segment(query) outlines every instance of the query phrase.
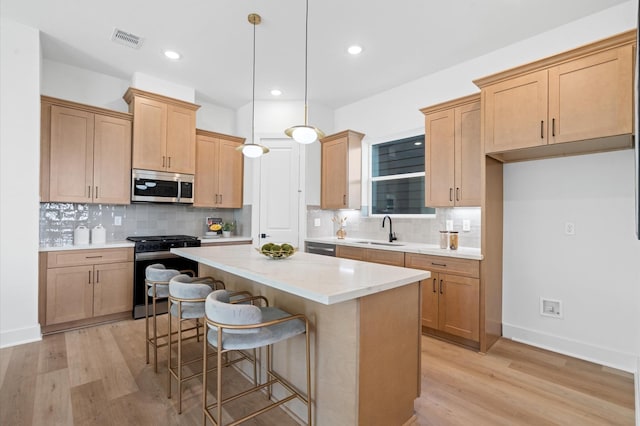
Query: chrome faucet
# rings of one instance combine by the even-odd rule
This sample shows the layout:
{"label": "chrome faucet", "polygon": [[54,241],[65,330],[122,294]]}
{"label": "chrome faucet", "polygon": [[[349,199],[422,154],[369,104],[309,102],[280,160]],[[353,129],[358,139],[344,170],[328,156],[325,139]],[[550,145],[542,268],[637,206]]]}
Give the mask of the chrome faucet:
{"label": "chrome faucet", "polygon": [[398,239],[392,229],[392,221],[390,216],[386,215],[383,219],[382,225],[383,229],[385,227],[385,223],[387,218],[389,219],[389,242],[393,242],[393,241]]}

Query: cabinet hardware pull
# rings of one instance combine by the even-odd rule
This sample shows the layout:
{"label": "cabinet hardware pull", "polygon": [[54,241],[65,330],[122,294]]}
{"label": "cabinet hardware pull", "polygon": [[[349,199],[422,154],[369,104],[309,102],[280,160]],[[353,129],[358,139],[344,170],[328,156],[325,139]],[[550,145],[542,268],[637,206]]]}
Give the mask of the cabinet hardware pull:
{"label": "cabinet hardware pull", "polygon": [[162,156],[162,166],[164,169],[165,165],[165,156]]}
{"label": "cabinet hardware pull", "polygon": [[218,203],[222,204],[222,202],[223,194],[220,194],[220,202]]}
{"label": "cabinet hardware pull", "polygon": [[91,187],[89,184],[88,188],[87,197],[90,198],[91,198]]}
{"label": "cabinet hardware pull", "polygon": [[91,284],[91,271],[88,271],[88,284]]}
{"label": "cabinet hardware pull", "polygon": [[541,125],[540,127],[541,131],[540,135],[541,133],[541,139],[544,139],[544,121],[541,120]]}
{"label": "cabinet hardware pull", "polygon": [[346,194],[343,194],[343,205],[347,206],[346,205]]}
{"label": "cabinet hardware pull", "polygon": [[432,288],[432,292],[434,293],[438,292],[436,290],[436,280],[437,282],[436,278],[433,278]]}
{"label": "cabinet hardware pull", "polygon": [[95,256],[85,256],[86,259],[101,258],[103,257],[101,255],[97,255]]}
{"label": "cabinet hardware pull", "polygon": [[98,193],[98,186],[96,186],[95,189],[95,197],[96,199],[99,198]]}
{"label": "cabinet hardware pull", "polygon": [[453,200],[453,188],[450,188],[450,198],[449,196],[451,203]]}
{"label": "cabinet hardware pull", "polygon": [[171,166],[171,158],[169,155],[168,160],[168,166],[166,167],[170,168]]}
{"label": "cabinet hardware pull", "polygon": [[555,137],[555,118],[553,118],[552,121],[552,136]]}
{"label": "cabinet hardware pull", "polygon": [[460,189],[458,186],[456,189],[456,201],[460,201]]}
{"label": "cabinet hardware pull", "polygon": [[447,266],[446,264],[438,263],[431,262],[432,265],[437,266],[445,267]]}
{"label": "cabinet hardware pull", "polygon": [[441,279],[440,282],[440,287],[439,285],[440,290],[440,294],[443,294],[443,279]]}

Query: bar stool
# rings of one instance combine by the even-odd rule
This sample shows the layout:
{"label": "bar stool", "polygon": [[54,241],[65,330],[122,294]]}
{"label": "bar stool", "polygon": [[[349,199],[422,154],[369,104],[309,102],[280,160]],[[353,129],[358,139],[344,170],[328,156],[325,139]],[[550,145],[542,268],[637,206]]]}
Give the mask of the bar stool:
{"label": "bar stool", "polygon": [[[167,333],[158,336],[157,327],[157,301],[167,299],[169,295],[169,283],[170,279],[182,273],[189,273],[192,277],[196,274],[192,271],[180,271],[173,269],[168,269],[162,264],[158,263],[147,266],[145,270],[145,281],[147,294],[145,298],[145,324],[146,346],[146,363],[149,364],[150,360],[150,353],[149,348],[153,346],[154,360],[154,372],[157,372],[157,353],[158,347],[162,347],[167,345],[166,341],[158,345],[158,340],[167,338]],[[149,296],[152,300],[152,334],[150,337],[149,322]]]}
{"label": "bar stool", "polygon": [[[233,303],[228,292],[224,290],[216,290],[207,296],[205,305],[206,317],[205,331],[206,335],[203,352],[203,425],[209,419],[214,425],[222,426],[222,408],[224,404],[263,389],[267,387],[267,397],[270,401],[272,386],[277,383],[281,385],[288,391],[289,395],[260,409],[233,421],[234,425],[245,421],[296,398],[303,402],[307,407],[307,425],[312,426],[311,405],[310,352],[309,321],[303,314],[293,315],[274,307],[259,307],[252,304],[241,304]],[[306,396],[296,390],[294,386],[272,369],[272,345],[296,336],[305,333],[306,347]],[[222,367],[230,364],[222,361],[230,351],[240,351],[250,360],[254,361],[254,386],[237,394],[223,398],[222,391]],[[215,348],[217,380],[216,401],[210,405],[207,400],[208,346]],[[266,346],[266,383],[259,383],[256,375],[255,362],[255,351],[253,358],[244,352],[248,350],[254,350]],[[215,419],[212,413],[213,408],[216,412]]]}
{"label": "bar stool", "polygon": [[[205,315],[205,299],[213,290],[224,289],[224,282],[208,277],[194,278],[184,274],[173,276],[169,283],[169,302],[168,355],[168,379],[167,396],[171,399],[171,390],[172,378],[176,378],[178,385],[178,413],[181,413],[182,403],[182,391],[183,383],[202,374],[201,370],[183,378],[183,366],[199,361],[199,357],[185,361],[182,356],[183,342],[194,338],[199,342],[200,334],[200,321]],[[177,334],[177,364],[173,367],[172,358],[172,336]],[[172,332],[172,320],[174,316],[178,321],[177,333]],[[183,322],[195,319],[195,325],[188,328],[183,328]],[[195,335],[185,338],[182,334],[195,329]]]}

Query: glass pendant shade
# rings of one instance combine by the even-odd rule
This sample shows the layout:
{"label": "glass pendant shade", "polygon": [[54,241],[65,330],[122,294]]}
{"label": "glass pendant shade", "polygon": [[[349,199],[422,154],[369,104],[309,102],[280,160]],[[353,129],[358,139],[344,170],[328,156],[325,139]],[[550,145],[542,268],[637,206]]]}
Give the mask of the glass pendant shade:
{"label": "glass pendant shade", "polygon": [[284,131],[286,134],[297,142],[301,144],[310,144],[314,142],[320,138],[324,137],[324,133],[318,129],[312,126],[304,125],[300,125],[298,126],[294,126]]}
{"label": "glass pendant shade", "polygon": [[245,144],[238,147],[237,150],[241,151],[244,156],[251,158],[256,158],[260,156],[269,152],[269,148],[253,143]]}

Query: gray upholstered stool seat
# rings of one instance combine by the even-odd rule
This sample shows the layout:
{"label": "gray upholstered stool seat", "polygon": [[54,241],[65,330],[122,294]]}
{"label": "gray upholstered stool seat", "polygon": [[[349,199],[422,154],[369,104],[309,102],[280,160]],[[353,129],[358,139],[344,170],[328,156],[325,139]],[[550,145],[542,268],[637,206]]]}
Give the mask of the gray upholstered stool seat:
{"label": "gray upholstered stool seat", "polygon": [[[216,290],[207,296],[205,305],[206,315],[206,331],[205,351],[208,345],[216,349],[216,366],[215,370],[217,379],[216,402],[209,404],[207,400],[207,378],[209,371],[207,357],[203,364],[203,413],[205,417],[205,424],[207,418],[218,426],[222,425],[222,406],[227,402],[266,388],[268,405],[261,404],[256,410],[238,419],[233,419],[233,424],[241,423],[285,402],[297,398],[307,406],[307,423],[312,424],[310,391],[311,393],[310,372],[310,343],[308,318],[301,314],[293,315],[279,308],[242,303],[235,303],[227,290]],[[303,334],[305,335],[306,353],[306,396],[300,392],[282,376],[273,370],[271,358],[272,345]],[[236,361],[228,362],[226,354],[231,351],[245,352],[247,350],[254,350],[254,356],[245,355],[241,358],[254,362],[254,386],[235,395],[223,397],[222,368]],[[264,384],[258,382],[255,365],[256,361],[255,350],[261,347],[266,347],[266,362],[261,363],[266,371],[267,380]],[[290,393],[279,401],[271,402],[271,386],[278,383]]]}
{"label": "gray upholstered stool seat", "polygon": [[[217,289],[224,288],[224,282],[208,277],[192,277],[181,273],[171,278],[169,282],[169,331],[168,372],[169,376],[167,394],[170,399],[172,379],[176,379],[178,386],[178,413],[181,413],[182,403],[182,390],[184,382],[193,378],[198,377],[203,373],[199,372],[184,377],[183,366],[200,360],[201,356],[185,360],[182,355],[183,349],[183,342],[187,340],[185,333],[191,330],[195,330],[195,335],[188,337],[200,339],[200,320],[205,317],[205,300],[208,294]],[[174,365],[172,356],[173,334],[177,334],[177,363]],[[195,320],[195,327],[184,328],[183,323],[189,320]],[[172,333],[172,325],[174,317],[178,321],[177,333]]]}

